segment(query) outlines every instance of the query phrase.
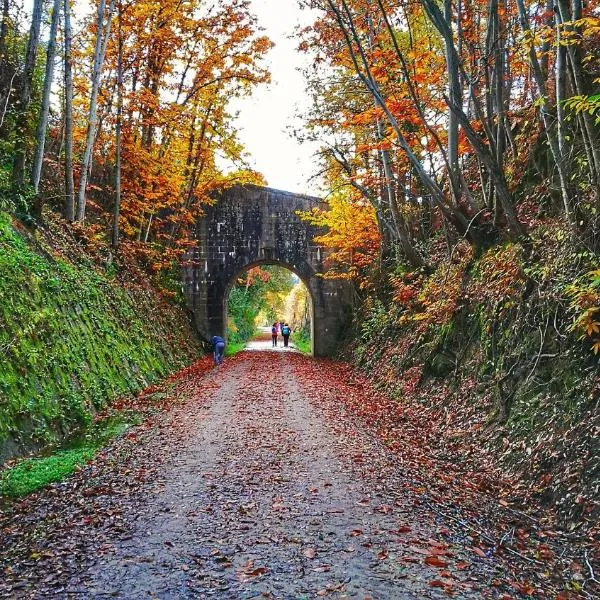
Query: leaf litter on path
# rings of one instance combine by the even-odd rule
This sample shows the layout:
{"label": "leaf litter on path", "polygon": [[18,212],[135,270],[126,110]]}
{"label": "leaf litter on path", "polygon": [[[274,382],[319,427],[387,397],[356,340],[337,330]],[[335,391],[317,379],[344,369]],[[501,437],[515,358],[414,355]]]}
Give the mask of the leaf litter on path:
{"label": "leaf litter on path", "polygon": [[[145,422],[113,442],[90,463],[66,481],[4,506],[0,521],[0,598],[113,597],[131,598],[154,594],[159,597],[271,598],[330,597],[391,598],[551,598],[558,585],[538,564],[526,561],[532,537],[515,527],[512,543],[524,560],[490,544],[496,533],[492,498],[434,454],[435,442],[422,419],[390,402],[342,363],[312,360],[300,355],[244,352],[214,371],[205,360],[174,377],[158,408],[154,402]],[[135,401],[142,413],[147,392]],[[485,472],[494,490],[493,473]],[[578,596],[572,589],[562,599]]]}

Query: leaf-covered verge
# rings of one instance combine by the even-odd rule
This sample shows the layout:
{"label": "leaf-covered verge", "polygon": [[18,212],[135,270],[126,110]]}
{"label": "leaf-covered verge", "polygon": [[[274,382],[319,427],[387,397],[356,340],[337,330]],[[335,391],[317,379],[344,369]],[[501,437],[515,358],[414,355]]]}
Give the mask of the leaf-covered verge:
{"label": "leaf-covered verge", "polygon": [[476,257],[468,245],[460,243],[450,257],[440,258],[427,274],[397,272],[384,274],[386,293],[375,285],[363,304],[346,353],[398,402],[425,411],[441,445],[457,456],[465,452],[478,457],[482,464],[499,465],[511,483],[502,493],[506,501],[532,513],[540,506],[550,507],[555,526],[566,527],[574,536],[597,536],[600,501],[599,401],[598,312],[600,305],[597,257],[592,253],[567,247],[564,243],[565,230],[555,223],[553,227],[538,229],[528,250],[516,243],[495,247]]}
{"label": "leaf-covered verge", "polygon": [[184,311],[151,285],[146,274],[129,259],[99,260],[85,238],[78,239],[77,232],[64,227],[41,229],[34,234],[27,232],[7,214],[0,213],[0,447],[0,461],[25,451],[57,443],[75,431],[88,427],[97,413],[118,397],[135,393],[192,361],[199,350]]}

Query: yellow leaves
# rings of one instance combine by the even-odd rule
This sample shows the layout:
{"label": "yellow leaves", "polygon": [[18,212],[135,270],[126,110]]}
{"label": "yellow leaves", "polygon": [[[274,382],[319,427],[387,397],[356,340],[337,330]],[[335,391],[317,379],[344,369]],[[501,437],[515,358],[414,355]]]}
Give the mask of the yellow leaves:
{"label": "yellow leaves", "polygon": [[339,192],[330,197],[327,210],[315,209],[309,211],[296,213],[303,219],[314,225],[328,229],[325,233],[315,238],[315,242],[330,250],[328,257],[328,264],[330,268],[326,275],[327,278],[345,278],[360,279],[361,271],[373,263],[377,257],[380,241],[379,232],[375,212],[371,205],[356,201],[351,197]]}

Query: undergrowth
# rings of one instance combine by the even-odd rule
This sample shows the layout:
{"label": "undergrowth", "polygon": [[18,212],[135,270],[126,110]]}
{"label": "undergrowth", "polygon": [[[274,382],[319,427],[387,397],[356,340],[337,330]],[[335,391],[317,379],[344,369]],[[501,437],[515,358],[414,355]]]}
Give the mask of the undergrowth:
{"label": "undergrowth", "polygon": [[294,331],[291,336],[291,340],[294,345],[301,353],[309,355],[312,353],[312,347],[310,333],[303,329],[299,329],[301,330]]}
{"label": "undergrowth", "polygon": [[571,527],[590,526],[600,513],[598,498],[600,475],[595,436],[599,423],[600,372],[598,354],[600,347],[600,273],[596,254],[564,244],[565,228],[556,222],[532,234],[533,255],[526,256],[520,244],[510,243],[487,250],[477,257],[457,246],[450,259],[442,257],[429,274],[389,272],[390,294],[369,293],[355,323],[355,338],[349,349],[350,358],[372,376],[373,380],[402,402],[415,402],[434,415],[447,414],[446,427],[466,436],[483,457],[492,457],[516,478],[513,492],[533,503],[540,502],[555,505],[559,518]]}
{"label": "undergrowth", "polygon": [[46,486],[51,483],[60,481],[74,472],[77,468],[93,458],[96,453],[113,438],[127,431],[133,425],[138,425],[141,421],[140,415],[131,411],[122,411],[96,423],[89,429],[74,438],[62,448],[58,449],[46,456],[38,456],[24,459],[0,472],[0,496],[13,497],[23,496]]}

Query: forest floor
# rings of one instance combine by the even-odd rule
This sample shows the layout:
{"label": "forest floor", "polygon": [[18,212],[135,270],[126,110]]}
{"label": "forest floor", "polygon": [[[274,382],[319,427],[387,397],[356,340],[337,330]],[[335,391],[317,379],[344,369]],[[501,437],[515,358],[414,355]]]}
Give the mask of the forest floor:
{"label": "forest floor", "polygon": [[[423,424],[409,413],[400,416],[406,436],[400,447],[391,447],[352,406],[358,401],[365,405],[383,399],[343,363],[313,360],[292,350],[285,352],[241,352],[217,369],[205,358],[160,389],[149,390],[136,402],[153,406],[143,423],[114,441],[92,461],[67,480],[0,507],[0,598],[147,598],[292,599],[315,598],[406,599],[429,598],[572,598],[573,592],[560,592],[562,561],[574,562],[565,541],[560,559],[545,533],[507,523],[497,498],[455,475],[447,462],[433,460],[422,439]],[[441,479],[445,479],[445,498],[432,497]],[[508,532],[492,544],[497,529]],[[593,598],[593,589],[576,592]]]}

